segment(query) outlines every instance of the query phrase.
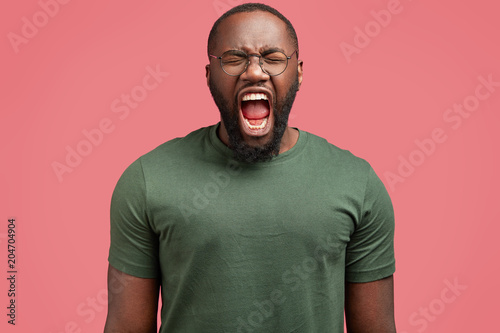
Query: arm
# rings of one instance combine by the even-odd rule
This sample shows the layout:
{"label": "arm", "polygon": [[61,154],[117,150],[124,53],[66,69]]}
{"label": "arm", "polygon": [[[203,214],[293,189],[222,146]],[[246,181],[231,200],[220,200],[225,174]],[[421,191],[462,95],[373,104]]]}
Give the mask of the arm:
{"label": "arm", "polygon": [[393,275],[377,281],[362,283],[346,283],[345,302],[345,311],[347,331],[350,333],[396,333],[394,314],[394,306]]}
{"label": "arm", "polygon": [[159,283],[157,279],[140,278],[124,273],[109,265],[108,270],[108,312],[105,326],[104,333],[150,333],[157,332],[157,317],[158,305]]}

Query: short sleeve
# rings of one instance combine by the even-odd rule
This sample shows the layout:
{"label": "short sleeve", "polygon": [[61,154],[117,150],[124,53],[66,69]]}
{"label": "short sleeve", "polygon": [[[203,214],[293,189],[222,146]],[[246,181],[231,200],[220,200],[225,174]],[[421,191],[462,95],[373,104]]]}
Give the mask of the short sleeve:
{"label": "short sleeve", "polygon": [[111,240],[108,261],[114,268],[131,275],[144,278],[154,278],[159,277],[159,272],[158,237],[152,229],[148,219],[147,206],[147,191],[140,159],[130,165],[124,172],[117,183],[112,196],[110,214],[110,232]]}
{"label": "short sleeve", "polygon": [[393,274],[395,270],[394,241],[394,227],[395,227],[393,206],[391,200],[387,191],[380,179],[370,167],[366,185],[364,199],[361,212],[361,218],[354,231],[347,246],[346,253],[346,282],[369,282],[381,279],[389,276]]}

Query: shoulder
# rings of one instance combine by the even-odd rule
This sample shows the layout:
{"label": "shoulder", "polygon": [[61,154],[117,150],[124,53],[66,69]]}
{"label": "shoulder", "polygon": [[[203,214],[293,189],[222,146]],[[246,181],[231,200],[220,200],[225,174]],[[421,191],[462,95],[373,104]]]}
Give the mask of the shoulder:
{"label": "shoulder", "polygon": [[332,170],[342,170],[347,172],[350,174],[357,174],[362,173],[368,175],[372,169],[369,163],[363,158],[357,156],[348,150],[339,147],[331,143],[326,139],[311,133],[301,130],[307,137],[307,146],[306,153],[308,157],[318,161],[317,163],[321,163],[326,167]]}
{"label": "shoulder", "polygon": [[177,170],[189,165],[204,151],[211,126],[207,126],[193,131],[183,137],[177,137],[163,143],[152,150],[135,159],[124,171],[120,179],[123,182],[127,181],[133,183],[148,181],[151,175],[156,175],[164,173],[170,170]]}
{"label": "shoulder", "polygon": [[133,164],[140,164],[145,173],[153,172],[163,170],[176,169],[191,165],[199,159],[201,155],[206,154],[208,149],[209,135],[213,126],[204,127],[191,132],[185,136],[174,138],[158,146],[154,149],[139,157]]}
{"label": "shoulder", "polygon": [[185,136],[172,139],[160,145],[151,151],[143,155],[139,158],[143,163],[153,161],[167,157],[171,157],[179,155],[184,156],[188,156],[193,154],[203,148],[204,142],[206,142],[209,135],[209,132],[214,125],[212,126],[204,127],[191,132]]}

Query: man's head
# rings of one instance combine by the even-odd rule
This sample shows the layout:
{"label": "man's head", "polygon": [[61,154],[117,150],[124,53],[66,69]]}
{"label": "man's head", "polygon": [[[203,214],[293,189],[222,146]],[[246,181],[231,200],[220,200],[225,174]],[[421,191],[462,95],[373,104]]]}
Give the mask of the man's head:
{"label": "man's head", "polygon": [[[237,159],[248,162],[264,161],[270,159],[281,151],[288,150],[295,143],[296,133],[287,126],[289,114],[297,91],[302,81],[302,61],[298,61],[298,42],[294,29],[288,20],[273,8],[260,4],[245,4],[231,9],[216,21],[209,35],[208,50],[210,64],[206,66],[207,82],[215,102],[220,110],[222,122],[219,131],[219,136],[234,152]],[[248,65],[242,74],[233,72],[231,65],[234,69],[233,58],[223,59],[224,70],[221,66],[221,59],[216,59],[231,50],[250,55]],[[284,72],[278,75],[272,69],[282,65],[277,65],[279,59],[283,65],[288,64]]]}

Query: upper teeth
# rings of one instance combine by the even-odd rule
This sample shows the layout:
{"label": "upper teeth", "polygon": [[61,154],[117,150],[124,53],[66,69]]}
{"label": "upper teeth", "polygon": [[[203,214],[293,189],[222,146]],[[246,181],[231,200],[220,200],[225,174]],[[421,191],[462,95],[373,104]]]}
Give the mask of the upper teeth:
{"label": "upper teeth", "polygon": [[267,96],[263,93],[250,93],[244,95],[242,101],[257,100],[268,100]]}

